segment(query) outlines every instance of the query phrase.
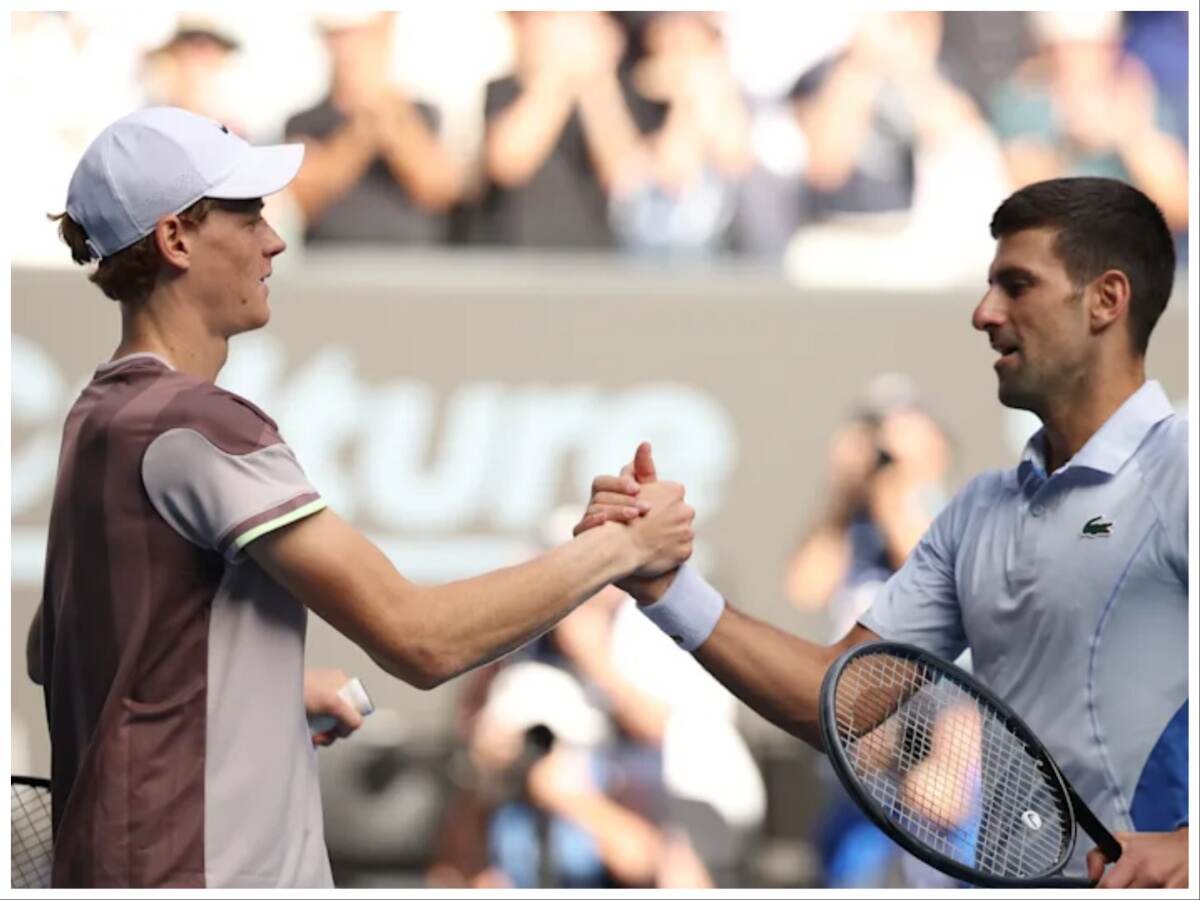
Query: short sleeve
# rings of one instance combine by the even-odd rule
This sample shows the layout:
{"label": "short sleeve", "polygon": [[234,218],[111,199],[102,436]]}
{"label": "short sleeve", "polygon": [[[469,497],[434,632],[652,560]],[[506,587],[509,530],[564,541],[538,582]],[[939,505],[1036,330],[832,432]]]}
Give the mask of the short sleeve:
{"label": "short sleeve", "polygon": [[507,77],[487,83],[485,91],[485,120],[490,120],[504,111],[515,102],[520,93],[520,88],[517,79],[513,77]]}
{"label": "short sleeve", "polygon": [[948,660],[956,659],[967,647],[955,574],[955,561],[972,491],[969,487],[956,497],[934,521],[904,564],[883,586],[871,607],[860,618],[860,623],[886,640],[913,644]]}
{"label": "short sleeve", "polygon": [[1188,418],[1184,416],[1172,416],[1156,427],[1163,432],[1155,437],[1155,445],[1152,452],[1144,454],[1142,462],[1143,478],[1157,509],[1166,537],[1165,554],[1167,563],[1183,585],[1185,597],[1189,571],[1188,553],[1189,527],[1188,504]]}
{"label": "short sleeve", "polygon": [[148,446],[142,459],[142,480],[153,507],[176,532],[195,545],[220,553],[234,563],[247,545],[260,536],[325,508],[325,502],[308,480],[291,448],[283,442],[272,422],[247,404],[216,397],[202,407],[209,415],[192,415],[192,420],[163,431]]}

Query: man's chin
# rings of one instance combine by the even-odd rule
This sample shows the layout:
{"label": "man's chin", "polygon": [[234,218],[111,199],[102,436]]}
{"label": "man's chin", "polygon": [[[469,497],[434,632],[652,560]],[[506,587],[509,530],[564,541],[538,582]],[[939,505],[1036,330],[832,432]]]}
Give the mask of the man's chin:
{"label": "man's chin", "polygon": [[1008,408],[1035,411],[1035,399],[1028,392],[1021,390],[1019,386],[1001,380],[998,386],[997,394],[1000,403]]}

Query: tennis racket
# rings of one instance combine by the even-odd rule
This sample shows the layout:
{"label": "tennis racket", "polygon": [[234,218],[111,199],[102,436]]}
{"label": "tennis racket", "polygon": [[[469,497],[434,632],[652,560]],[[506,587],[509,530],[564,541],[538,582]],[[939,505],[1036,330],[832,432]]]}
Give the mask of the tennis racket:
{"label": "tennis racket", "polygon": [[890,838],[917,857],[953,877],[986,887],[1093,887],[1092,880],[1060,875],[1072,855],[1080,825],[1112,863],[1121,856],[1120,845],[1071,787],[1042,743],[1011,709],[965,671],[914,646],[882,641],[859,645],[841,656],[826,673],[820,694],[820,728],[829,759],[849,795]]}
{"label": "tennis racket", "polygon": [[11,887],[16,888],[46,888],[50,886],[53,845],[52,836],[52,812],[50,782],[46,779],[11,775]]}

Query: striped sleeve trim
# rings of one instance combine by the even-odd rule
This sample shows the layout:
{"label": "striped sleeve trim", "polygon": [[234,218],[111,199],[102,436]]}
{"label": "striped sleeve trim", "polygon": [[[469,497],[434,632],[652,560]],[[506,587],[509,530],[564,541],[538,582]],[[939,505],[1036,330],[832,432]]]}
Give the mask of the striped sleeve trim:
{"label": "striped sleeve trim", "polygon": [[315,492],[309,491],[247,519],[231,530],[222,541],[218,549],[230,561],[235,560],[249,543],[265,534],[306,517],[326,508],[327,502]]}

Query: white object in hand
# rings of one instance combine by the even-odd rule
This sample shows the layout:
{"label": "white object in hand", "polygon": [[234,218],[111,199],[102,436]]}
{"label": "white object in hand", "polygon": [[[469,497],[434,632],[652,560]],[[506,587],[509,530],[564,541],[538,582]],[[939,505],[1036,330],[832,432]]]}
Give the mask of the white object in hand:
{"label": "white object in hand", "polygon": [[[374,709],[373,704],[359,678],[352,678],[339,690],[338,694],[359,712],[364,717],[372,713]],[[312,734],[318,734],[334,730],[338,724],[338,720],[332,715],[320,715],[308,718],[309,727]]]}

